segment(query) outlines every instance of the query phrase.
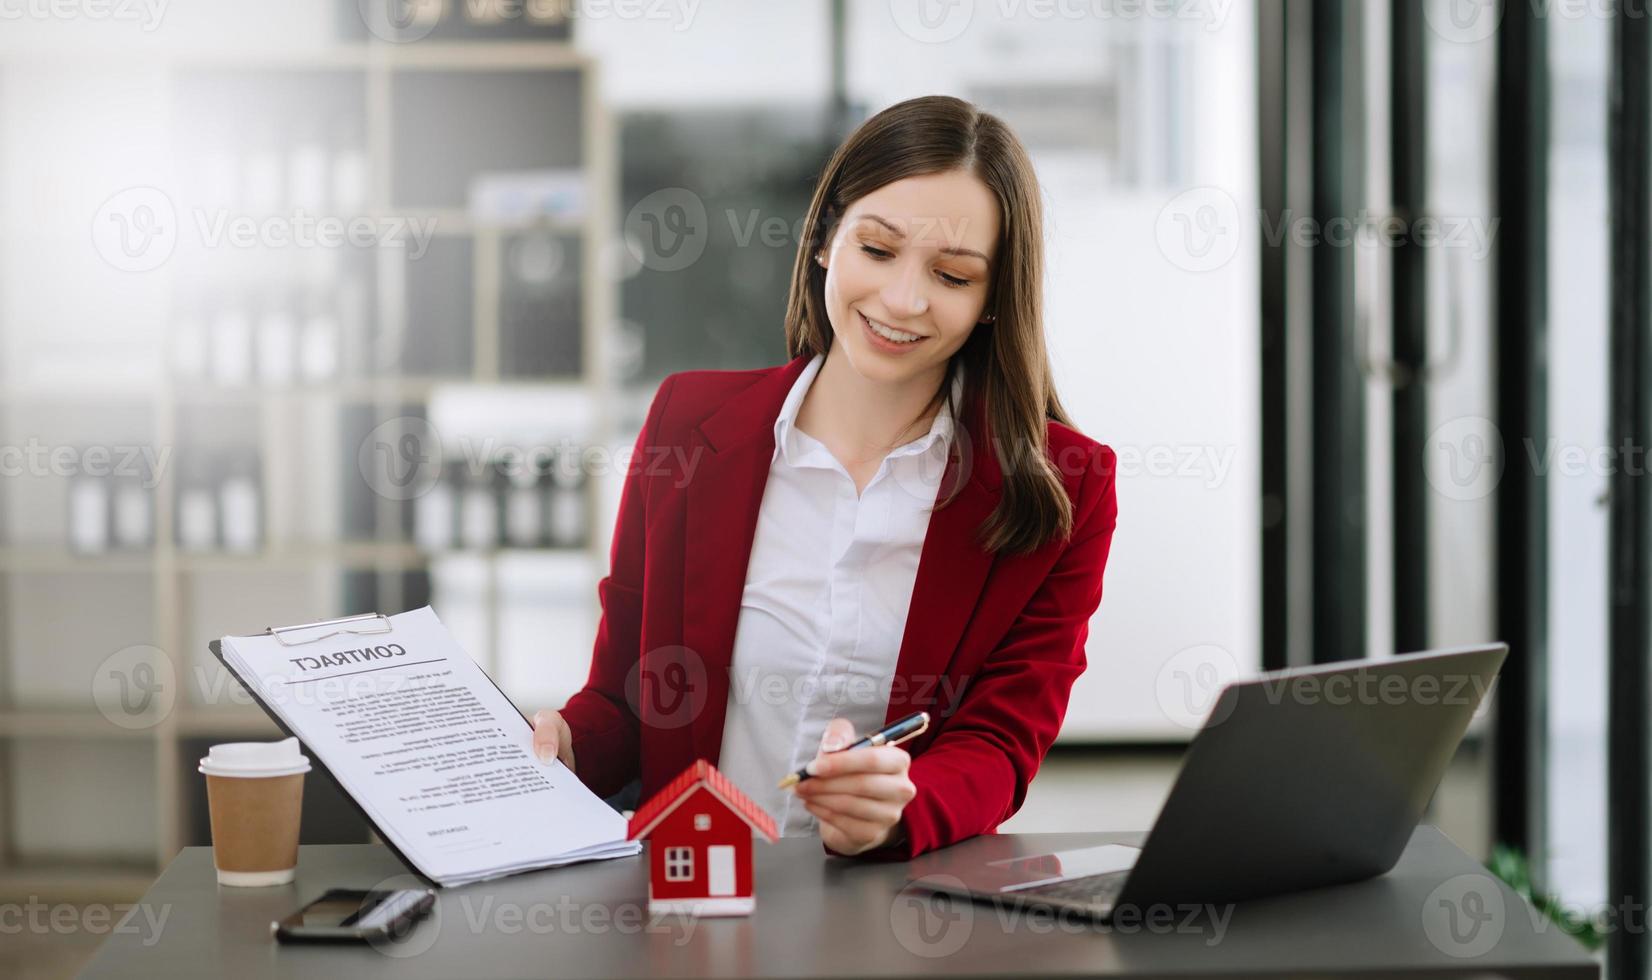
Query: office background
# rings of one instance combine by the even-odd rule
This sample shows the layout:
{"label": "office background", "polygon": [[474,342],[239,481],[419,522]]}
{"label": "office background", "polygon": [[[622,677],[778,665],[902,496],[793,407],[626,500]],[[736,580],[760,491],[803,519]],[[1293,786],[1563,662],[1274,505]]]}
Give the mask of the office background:
{"label": "office background", "polygon": [[[1537,884],[1584,917],[1647,896],[1648,499],[1643,447],[1652,418],[1648,328],[1646,20],[1639,6],[1202,0],[1171,4],[869,0],[615,4],[489,0],[152,0],[150,4],[0,3],[0,902],[47,894],[69,902],[130,901],[181,847],[209,841],[197,760],[211,742],[276,734],[205,651],[209,639],[275,624],[430,603],[523,709],[559,705],[585,675],[624,451],[659,380],[677,369],[776,365],[796,229],[828,153],[861,119],[904,97],[954,93],[1006,118],[1030,149],[1046,194],[1047,331],[1061,396],[1083,429],[1120,452],[1120,523],[1088,658],[1057,748],[1009,830],[1134,829],[1149,825],[1187,739],[1222,682],[1269,668],[1504,638],[1515,650],[1490,709],[1476,720],[1428,817],[1483,859],[1501,844],[1524,857]],[[321,778],[308,783],[304,842],[365,841],[368,831]],[[46,976],[73,969],[97,936],[24,936],[0,962]],[[1606,935],[1614,976],[1646,976],[1645,935]]]}

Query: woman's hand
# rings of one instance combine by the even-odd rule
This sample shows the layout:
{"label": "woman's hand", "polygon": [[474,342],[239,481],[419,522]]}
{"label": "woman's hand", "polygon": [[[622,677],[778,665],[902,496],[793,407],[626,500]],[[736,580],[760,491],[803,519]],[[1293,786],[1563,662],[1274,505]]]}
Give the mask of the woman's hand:
{"label": "woman's hand", "polygon": [[568,725],[559,712],[551,710],[540,710],[533,717],[533,748],[540,761],[546,763],[559,758],[571,772],[575,767],[571,731]]}
{"label": "woman's hand", "polygon": [[852,742],[856,737],[848,720],[840,718],[831,720],[823,737],[820,751],[810,765],[813,777],[793,786],[808,811],[819,819],[822,842],[840,855],[855,855],[884,845],[894,840],[905,805],[916,795],[916,789],[909,777],[910,755],[905,749],[895,746],[864,747],[840,752],[831,751]]}

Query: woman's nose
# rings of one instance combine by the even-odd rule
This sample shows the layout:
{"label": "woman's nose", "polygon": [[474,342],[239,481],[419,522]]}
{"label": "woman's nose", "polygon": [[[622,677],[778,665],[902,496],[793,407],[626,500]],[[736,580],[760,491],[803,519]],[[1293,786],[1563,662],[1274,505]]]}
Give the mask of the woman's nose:
{"label": "woman's nose", "polygon": [[922,263],[906,261],[898,266],[894,278],[883,291],[882,300],[891,317],[913,317],[922,315],[927,309]]}

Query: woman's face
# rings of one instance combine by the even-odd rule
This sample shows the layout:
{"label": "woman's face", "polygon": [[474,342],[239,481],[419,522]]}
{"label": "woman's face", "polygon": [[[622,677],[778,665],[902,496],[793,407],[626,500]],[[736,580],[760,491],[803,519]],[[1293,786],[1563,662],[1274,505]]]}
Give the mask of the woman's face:
{"label": "woman's face", "polygon": [[[907,178],[884,186],[851,204],[826,251],[825,301],[835,340],[859,375],[873,381],[899,383],[921,378],[929,382],[968,338],[985,311],[1000,220],[996,197],[978,177],[962,170]],[[896,339],[878,336],[879,328],[896,332]]]}

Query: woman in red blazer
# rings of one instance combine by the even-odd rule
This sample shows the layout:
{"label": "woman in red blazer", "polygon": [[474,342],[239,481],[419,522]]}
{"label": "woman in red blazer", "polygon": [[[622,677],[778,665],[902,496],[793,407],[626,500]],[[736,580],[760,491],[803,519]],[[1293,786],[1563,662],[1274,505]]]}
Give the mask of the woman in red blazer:
{"label": "woman in red blazer", "polygon": [[[934,719],[927,733],[905,744],[814,756],[815,777],[796,785],[829,853],[901,859],[989,831],[1016,812],[1064,717],[1071,687],[1085,667],[1088,624],[1098,605],[1116,514],[1113,452],[1075,431],[1053,389],[1041,313],[1042,235],[1039,187],[1025,149],[1001,121],[956,98],[928,96],[895,105],[862,124],[834,154],[815,191],[794,270],[786,323],[790,363],[756,371],[682,371],[658,389],[628,465],[607,576],[598,584],[602,613],[588,682],[562,709],[535,715],[535,750],[566,763],[598,795],[610,796],[639,776],[644,800],[697,759],[719,760],[730,697],[731,666],[758,521],[776,452],[776,420],[802,372],[819,361],[794,425],[828,449],[861,495],[891,449],[926,433],[944,406],[955,419],[926,529],[888,694],[886,722],[923,709]],[[838,718],[827,728],[823,751],[851,736]],[[826,541],[803,543],[828,563]]]}

